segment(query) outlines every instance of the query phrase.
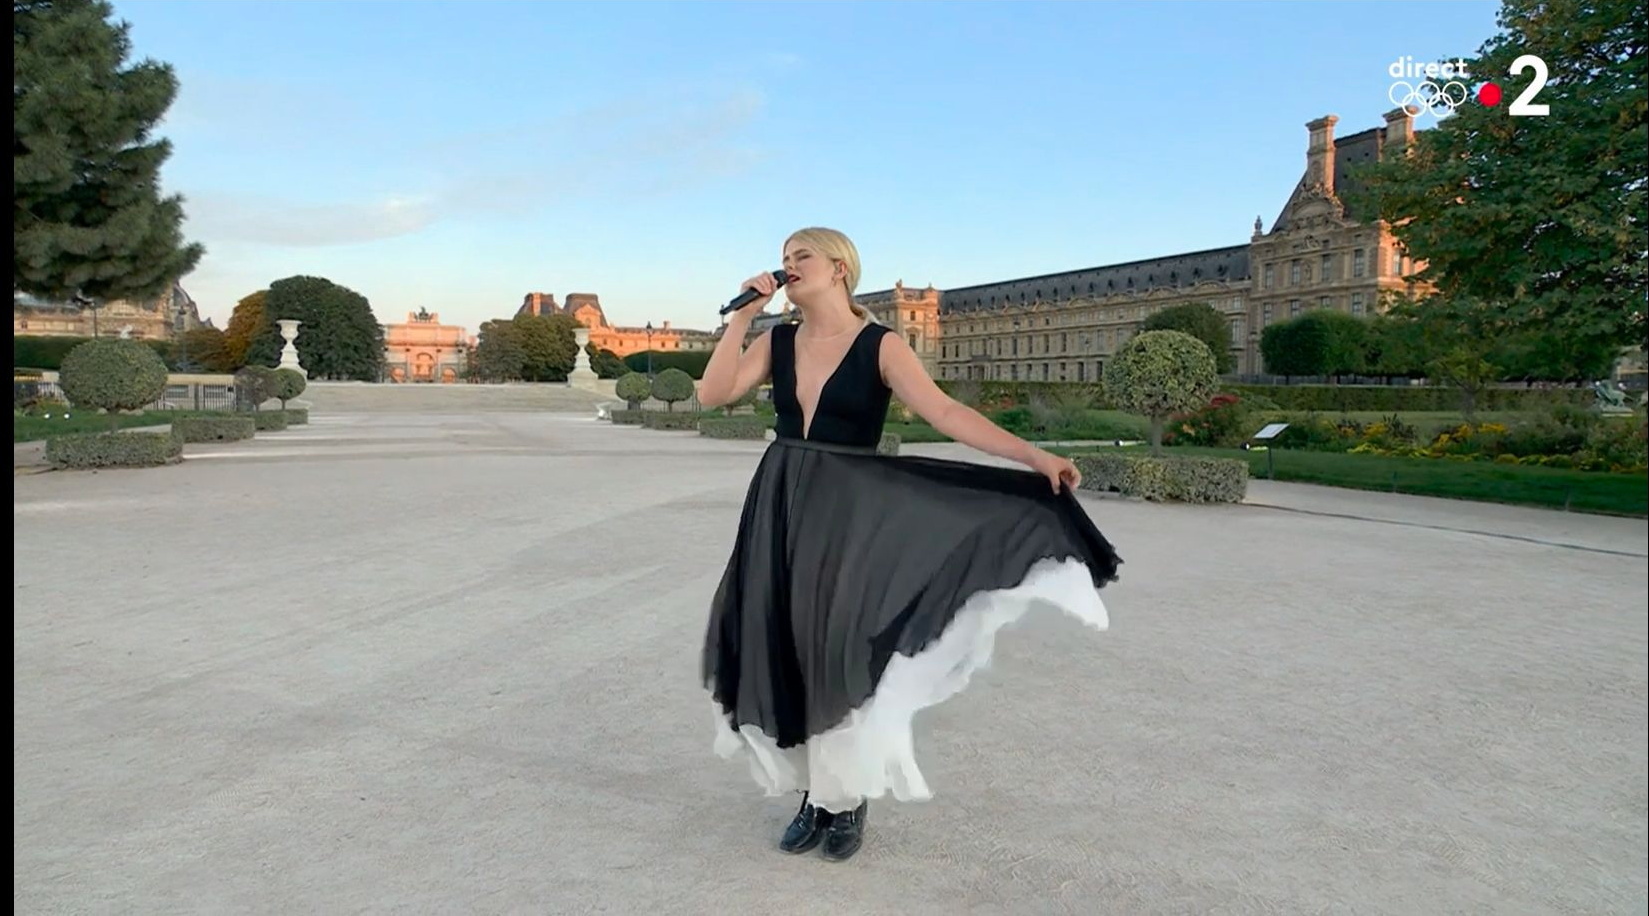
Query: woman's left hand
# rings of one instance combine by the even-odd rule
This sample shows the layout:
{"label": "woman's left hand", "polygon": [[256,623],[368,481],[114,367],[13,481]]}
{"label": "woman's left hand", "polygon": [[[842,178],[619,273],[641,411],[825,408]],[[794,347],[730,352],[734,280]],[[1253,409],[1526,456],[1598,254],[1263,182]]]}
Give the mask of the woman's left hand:
{"label": "woman's left hand", "polygon": [[1080,472],[1071,460],[1040,449],[1031,464],[1033,470],[1048,478],[1055,494],[1060,492],[1062,483],[1074,491],[1082,481]]}

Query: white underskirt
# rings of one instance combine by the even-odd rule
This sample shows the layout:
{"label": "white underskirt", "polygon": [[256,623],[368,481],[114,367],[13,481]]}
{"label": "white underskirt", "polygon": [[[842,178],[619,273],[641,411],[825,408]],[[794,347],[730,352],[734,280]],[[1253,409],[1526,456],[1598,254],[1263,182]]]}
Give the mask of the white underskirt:
{"label": "white underskirt", "polygon": [[810,791],[810,802],[832,812],[852,810],[862,800],[892,795],[902,801],[923,801],[933,796],[914,758],[912,723],[917,712],[940,703],[964,689],[975,672],[989,665],[997,632],[1039,604],[1050,605],[1101,631],[1108,629],[1108,614],[1085,563],[1075,560],[1037,562],[1017,587],[975,593],[964,604],[940,638],[914,656],[893,655],[872,697],[839,725],[799,746],[781,750],[773,739],[748,723],[735,732],[719,705],[712,703],[716,721],[715,752],[726,759],[745,754],[754,779],[770,797],[801,790]]}

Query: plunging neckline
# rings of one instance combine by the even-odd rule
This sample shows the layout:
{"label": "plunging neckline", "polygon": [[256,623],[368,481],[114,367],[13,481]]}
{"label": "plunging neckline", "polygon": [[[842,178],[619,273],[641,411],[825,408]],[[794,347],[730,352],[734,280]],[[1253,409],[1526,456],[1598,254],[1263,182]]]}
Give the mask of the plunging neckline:
{"label": "plunging neckline", "polygon": [[865,321],[852,338],[829,375],[821,383],[813,410],[813,415],[809,416],[807,410],[800,397],[799,378],[799,349],[797,345],[800,328],[791,335],[791,350],[790,369],[792,393],[796,400],[798,412],[802,415],[802,440],[811,442],[811,428],[820,407],[824,402],[830,386],[847,362],[866,330],[871,326],[871,322]]}

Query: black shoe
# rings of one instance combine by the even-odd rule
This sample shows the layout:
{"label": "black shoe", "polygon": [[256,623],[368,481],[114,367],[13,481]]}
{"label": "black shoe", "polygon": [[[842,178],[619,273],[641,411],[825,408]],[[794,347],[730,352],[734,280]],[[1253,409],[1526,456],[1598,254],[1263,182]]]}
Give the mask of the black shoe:
{"label": "black shoe", "polygon": [[833,819],[832,814],[810,804],[805,793],[802,805],[783,835],[778,848],[788,853],[797,854],[809,851],[818,845]]}
{"label": "black shoe", "polygon": [[862,844],[864,827],[869,802],[863,802],[855,810],[834,815],[825,833],[823,855],[826,860],[841,861],[848,859],[858,851]]}

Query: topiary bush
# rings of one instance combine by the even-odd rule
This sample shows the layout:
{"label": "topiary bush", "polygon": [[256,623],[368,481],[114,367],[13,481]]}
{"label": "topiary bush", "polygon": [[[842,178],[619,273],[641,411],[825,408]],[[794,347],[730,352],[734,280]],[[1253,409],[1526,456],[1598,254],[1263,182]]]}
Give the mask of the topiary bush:
{"label": "topiary bush", "polygon": [[630,410],[638,410],[641,404],[651,396],[652,390],[652,383],[644,373],[636,372],[631,372],[619,378],[615,385],[615,395],[625,401]]}
{"label": "topiary bush", "polygon": [[235,441],[254,438],[256,426],[254,419],[246,416],[214,417],[181,417],[172,421],[172,431],[185,443],[216,441]]}
{"label": "topiary bush", "polygon": [[611,422],[617,425],[631,425],[642,426],[645,421],[645,415],[652,412],[640,409],[612,410],[609,415]]}
{"label": "topiary bush", "polygon": [[151,467],[176,463],[182,460],[183,438],[175,430],[166,432],[112,432],[71,435],[46,439],[45,458],[52,467],[59,470],[119,467]]}
{"label": "topiary bush", "polygon": [[237,409],[255,411],[264,403],[273,397],[276,385],[275,370],[259,365],[247,365],[234,374],[235,393]]}
{"label": "topiary bush", "polygon": [[254,411],[250,414],[257,431],[278,431],[287,429],[289,424],[287,414],[283,411]]}
{"label": "topiary bush", "polygon": [[286,410],[287,402],[300,396],[307,387],[307,381],[303,374],[290,368],[280,368],[273,371],[273,382],[270,393],[273,397],[281,401],[282,409]]}
{"label": "topiary bush", "polygon": [[116,414],[120,411],[140,409],[159,400],[167,389],[168,371],[164,362],[154,349],[135,340],[117,339],[93,339],[77,345],[63,359],[59,376],[59,384],[69,402],[77,408],[100,409],[109,412],[111,430],[117,427]]}
{"label": "topiary bush", "polygon": [[651,382],[651,396],[666,403],[668,410],[672,410],[675,403],[691,399],[697,393],[693,378],[686,372],[677,368],[668,368],[659,373]]}
{"label": "topiary bush", "polygon": [[286,417],[288,426],[299,425],[306,425],[309,421],[309,412],[307,408],[284,408],[282,412]]}
{"label": "topiary bush", "polygon": [[1175,501],[1195,503],[1237,503],[1245,499],[1249,470],[1248,463],[1234,459],[1194,457],[1161,457],[1121,453],[1088,453],[1070,456],[1083,475],[1081,489],[1109,492],[1155,501]]}
{"label": "topiary bush", "polygon": [[1104,382],[1107,399],[1121,410],[1145,416],[1150,422],[1149,438],[1153,455],[1161,456],[1162,429],[1168,417],[1193,411],[1208,403],[1218,383],[1214,356],[1206,344],[1189,334],[1172,330],[1158,330],[1140,333],[1129,340],[1104,367]]}

